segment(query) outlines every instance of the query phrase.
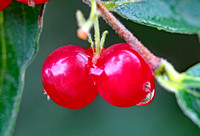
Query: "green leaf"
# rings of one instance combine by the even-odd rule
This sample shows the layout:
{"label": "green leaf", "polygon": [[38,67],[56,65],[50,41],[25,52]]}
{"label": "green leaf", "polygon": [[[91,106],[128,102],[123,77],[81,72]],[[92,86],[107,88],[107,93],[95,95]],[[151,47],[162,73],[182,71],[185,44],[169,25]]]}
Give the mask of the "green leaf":
{"label": "green leaf", "polygon": [[170,63],[163,59],[161,59],[161,63],[159,67],[156,71],[154,71],[156,78],[159,84],[168,90],[176,94],[177,100],[179,105],[185,114],[195,123],[200,127],[200,87],[199,83],[200,71],[200,63],[194,66],[189,69],[184,73],[178,73]]}
{"label": "green leaf", "polygon": [[109,0],[103,2],[106,7],[110,10],[112,10],[116,12],[120,15],[135,22],[141,23],[150,26],[156,27],[157,29],[161,29],[172,32],[183,33],[191,34],[196,33],[200,31],[200,13],[199,15],[200,9],[200,0],[142,0],[138,2],[135,2],[135,0]]}
{"label": "green leaf", "polygon": [[186,72],[187,75],[195,77],[200,77],[200,63],[197,64],[188,69]]}
{"label": "green leaf", "polygon": [[24,77],[25,71],[28,65],[35,55],[37,51],[38,36],[39,36],[41,29],[38,25],[38,18],[41,11],[42,5],[37,6],[33,7],[29,7],[28,5],[13,1],[9,7],[4,10],[0,12],[0,136],[8,136],[12,135],[13,130],[15,123],[21,99],[24,82]]}
{"label": "green leaf", "polygon": [[195,87],[200,88],[200,63],[198,64],[197,64],[189,69],[188,69],[184,75],[184,79],[182,80],[182,84],[187,87],[190,88]]}
{"label": "green leaf", "polygon": [[200,97],[196,97],[196,96],[189,93],[185,91],[178,91],[176,94],[177,100],[179,105],[183,111],[194,123],[200,127]]}

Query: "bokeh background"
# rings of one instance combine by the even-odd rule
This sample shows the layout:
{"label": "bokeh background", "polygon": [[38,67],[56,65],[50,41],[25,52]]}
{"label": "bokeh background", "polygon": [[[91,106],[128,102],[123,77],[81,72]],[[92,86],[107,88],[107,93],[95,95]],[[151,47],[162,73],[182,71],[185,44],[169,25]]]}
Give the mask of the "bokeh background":
{"label": "bokeh background", "polygon": [[[83,41],[77,38],[76,33],[77,26],[75,16],[76,9],[82,10],[87,18],[89,13],[89,7],[81,2],[81,0],[52,0],[47,4],[44,19],[44,27],[40,38],[39,47],[39,51],[35,59],[27,70],[26,75],[24,91],[14,134],[14,136],[148,136],[200,136],[200,129],[189,119],[182,112],[176,102],[174,94],[168,92],[161,87],[156,82],[156,95],[154,101],[149,105],[144,107],[136,106],[125,108],[114,107],[106,102],[98,95],[96,99],[89,105],[81,109],[75,110],[66,109],[57,105],[51,101],[47,101],[46,97],[43,93],[41,74],[42,65],[46,57],[54,50],[62,46],[72,44],[88,48],[89,46],[88,41]],[[165,58],[173,64],[178,71],[183,71],[200,61],[200,45],[196,35],[185,35],[169,33],[128,21],[115,14],[125,25],[128,29],[132,31],[136,37],[140,40],[156,55]],[[118,36],[103,19],[100,19],[100,24],[101,30],[108,30],[109,32],[105,45],[106,48],[115,43],[124,42],[123,39]]]}

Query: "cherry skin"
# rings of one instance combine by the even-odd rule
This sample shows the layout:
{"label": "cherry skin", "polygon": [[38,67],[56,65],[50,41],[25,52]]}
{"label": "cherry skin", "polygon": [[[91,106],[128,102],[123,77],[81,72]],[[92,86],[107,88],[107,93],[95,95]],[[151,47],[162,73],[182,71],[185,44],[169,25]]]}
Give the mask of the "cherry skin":
{"label": "cherry skin", "polygon": [[100,56],[94,55],[91,48],[87,49],[83,49],[82,47],[72,45],[70,46],[65,46],[58,49],[48,56],[43,65],[42,72],[42,76],[43,86],[45,91],[55,103],[64,107],[72,109],[76,109],[81,108],[87,105],[92,102],[95,98],[98,92],[107,102],[113,105],[121,107],[129,107],[134,105],[138,105],[143,106],[149,104],[153,100],[155,92],[154,77],[153,73],[150,67],[147,63],[129,44],[125,43],[121,43],[112,46],[107,49],[102,49]]}
{"label": "cherry skin", "polygon": [[31,5],[32,3],[34,7],[34,5],[43,4],[49,1],[50,0],[16,0],[19,2]]}
{"label": "cherry skin", "polygon": [[113,105],[121,107],[129,107],[137,104],[142,106],[149,104],[152,100],[154,96],[154,76],[152,71],[150,67],[147,63],[129,44],[125,43],[121,43],[112,46],[106,49],[101,55],[97,61],[96,68],[103,72],[100,74],[96,74],[95,82],[99,93],[107,102]]}
{"label": "cherry skin", "polygon": [[0,11],[4,10],[6,8],[11,4],[12,0],[0,0]]}
{"label": "cherry skin", "polygon": [[64,107],[71,109],[76,109],[81,108],[87,105],[92,102],[95,98],[98,92],[96,87],[94,84],[93,77],[90,73],[90,69],[92,66],[92,54],[93,56],[92,50],[84,49],[83,48],[78,46],[70,45],[71,46],[66,46],[59,48],[49,55],[45,61],[43,65],[42,72],[42,77],[43,85],[44,89],[46,92],[55,103]]}

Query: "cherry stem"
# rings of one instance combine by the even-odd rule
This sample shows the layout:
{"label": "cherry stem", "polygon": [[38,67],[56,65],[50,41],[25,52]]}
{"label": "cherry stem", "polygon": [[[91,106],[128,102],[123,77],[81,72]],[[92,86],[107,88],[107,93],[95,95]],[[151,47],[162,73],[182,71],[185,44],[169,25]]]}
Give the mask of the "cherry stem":
{"label": "cherry stem", "polygon": [[[160,58],[156,56],[147,49],[132,33],[117,19],[116,18],[101,2],[102,1],[98,0],[97,3],[97,8],[101,13],[102,17],[109,23],[114,30],[116,30],[119,35],[129,44],[144,58],[154,71],[160,66],[161,62],[161,58]],[[88,0],[84,0],[82,1],[90,5],[90,2]]]}
{"label": "cherry stem", "polygon": [[78,27],[82,27],[86,22],[86,20],[83,14],[80,10],[77,10],[76,14],[77,24],[78,22]]}
{"label": "cherry stem", "polygon": [[100,47],[102,51],[105,41],[106,37],[106,36],[108,33],[108,31],[104,31],[102,35],[101,40]]}
{"label": "cherry stem", "polygon": [[85,19],[82,13],[80,12],[82,11],[77,11],[76,15],[79,27],[80,27],[77,31],[77,36],[81,39],[86,40],[88,38],[89,32],[89,31],[93,25],[97,16],[98,16],[97,11],[96,0],[89,0],[91,1],[87,1],[91,3],[91,9],[89,18],[86,22]]}
{"label": "cherry stem", "polygon": [[90,44],[93,52],[94,54],[94,45],[91,35],[89,33],[88,37],[88,41]]}
{"label": "cherry stem", "polygon": [[96,16],[95,23],[94,23],[95,37],[95,54],[98,59],[99,56],[101,51],[100,46],[100,38],[99,25],[98,16]]}

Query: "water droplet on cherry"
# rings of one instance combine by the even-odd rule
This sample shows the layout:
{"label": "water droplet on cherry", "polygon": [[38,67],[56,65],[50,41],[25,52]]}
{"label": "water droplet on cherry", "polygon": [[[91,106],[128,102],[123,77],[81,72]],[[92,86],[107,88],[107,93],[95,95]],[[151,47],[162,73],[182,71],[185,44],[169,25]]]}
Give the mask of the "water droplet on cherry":
{"label": "water droplet on cherry", "polygon": [[144,99],[138,104],[136,105],[143,106],[148,105],[150,102],[151,104],[151,102],[153,99],[155,95],[155,90],[153,90],[153,91],[148,93],[145,99]]}

